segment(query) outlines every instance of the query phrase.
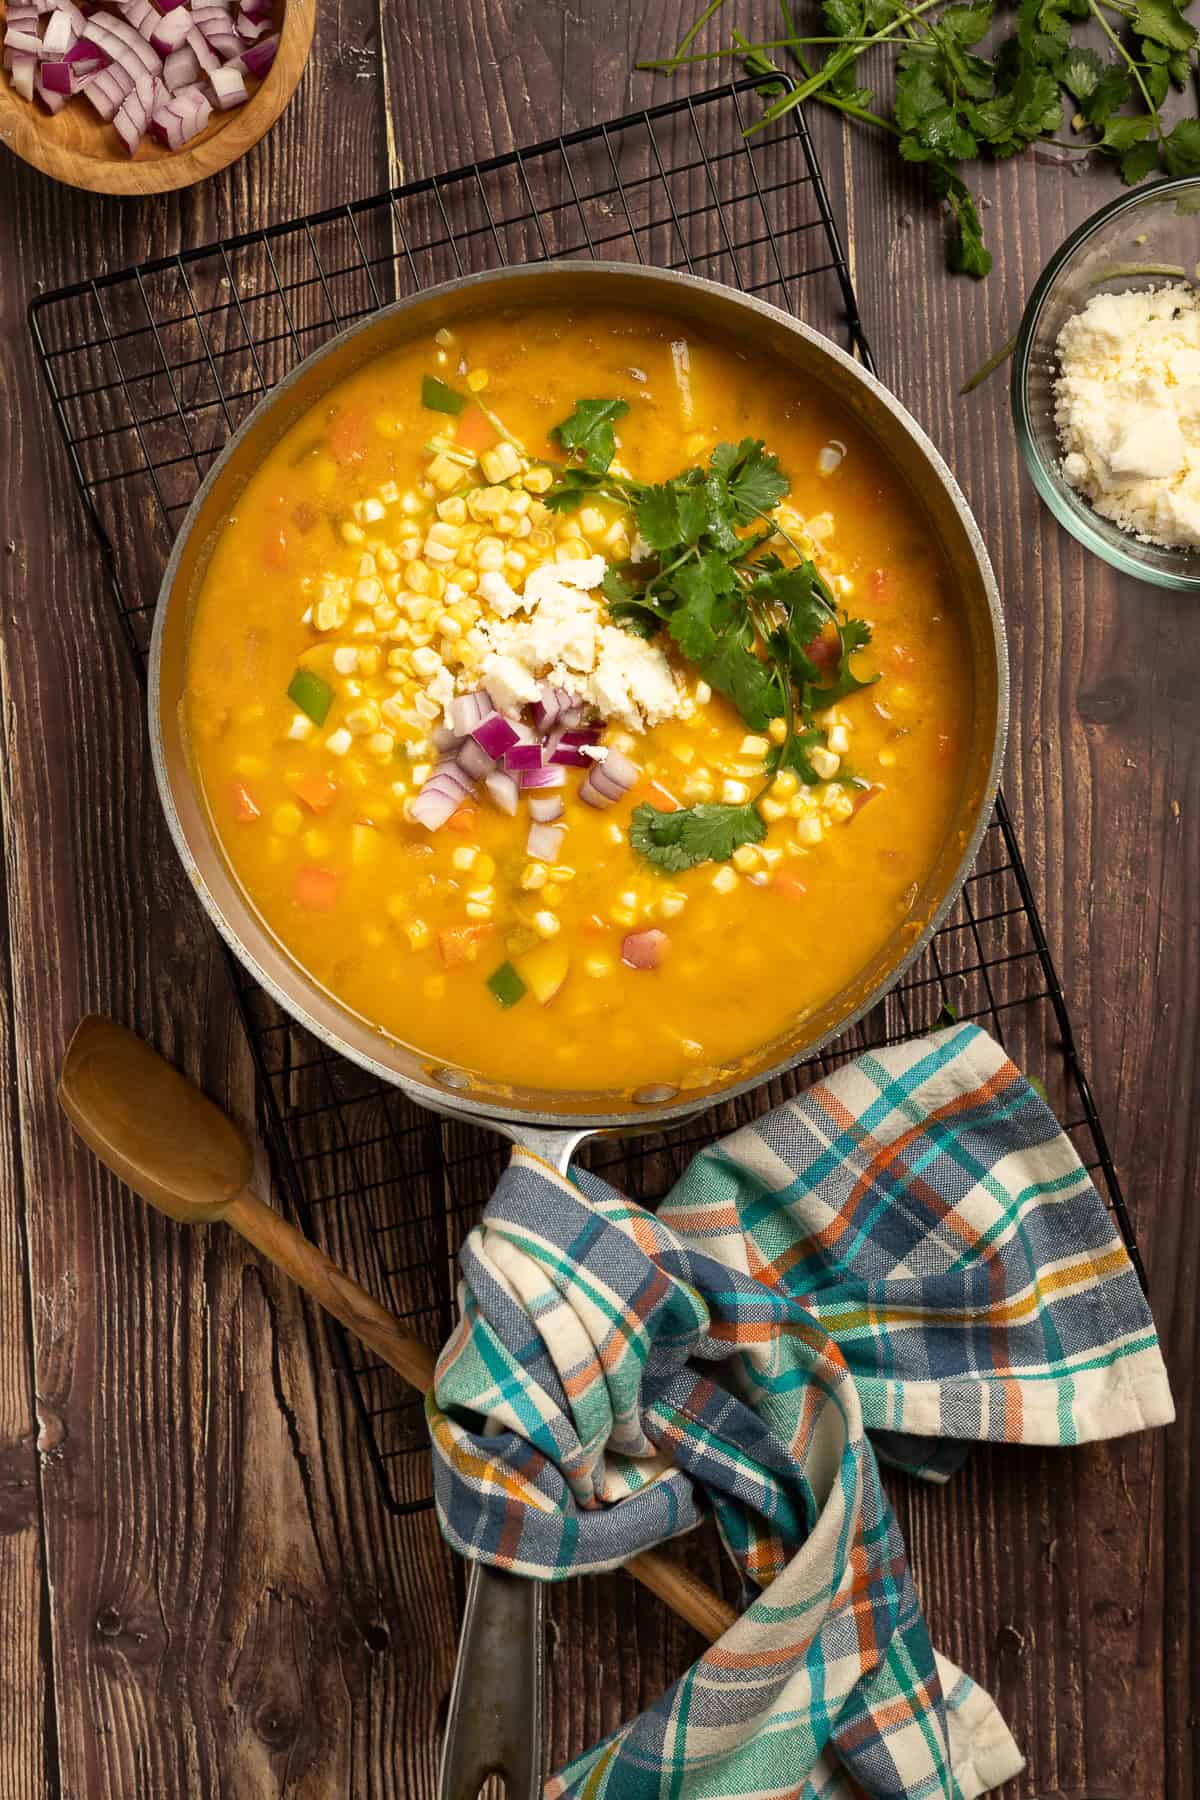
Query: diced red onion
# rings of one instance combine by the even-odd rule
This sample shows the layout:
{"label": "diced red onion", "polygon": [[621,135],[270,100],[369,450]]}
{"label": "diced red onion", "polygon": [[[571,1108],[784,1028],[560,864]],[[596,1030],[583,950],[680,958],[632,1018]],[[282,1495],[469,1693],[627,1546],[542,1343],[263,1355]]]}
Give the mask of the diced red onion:
{"label": "diced red onion", "polygon": [[17,53],[12,56],[10,67],[13,89],[22,98],[32,103],[34,97],[37,66],[37,57]]}
{"label": "diced red onion", "polygon": [[170,92],[175,93],[199,81],[202,75],[202,71],[193,51],[186,44],[167,57],[164,63],[163,74],[164,83]]}
{"label": "diced red onion", "polygon": [[467,737],[478,724],[494,710],[489,696],[481,690],[456,697],[451,703],[450,711],[452,728],[461,737]]}
{"label": "diced red onion", "polygon": [[99,116],[107,122],[111,122],[128,92],[132,91],[132,82],[123,69],[113,65],[88,78],[81,90]]}
{"label": "diced red onion", "polygon": [[432,832],[440,829],[458,808],[463,796],[452,789],[435,786],[432,781],[425,785],[412,802],[410,812],[412,819]]}
{"label": "diced red onion", "polygon": [[123,0],[125,18],[142,36],[149,40],[159,16],[156,9],[149,0]]}
{"label": "diced red onion", "polygon": [[563,814],[563,801],[560,793],[548,793],[531,793],[528,800],[528,808],[531,818],[540,823],[551,823]]}
{"label": "diced red onion", "polygon": [[166,14],[186,4],[186,0],[154,0],[157,10],[161,13]]}
{"label": "diced red onion", "polygon": [[530,827],[526,843],[526,852],[531,858],[551,863],[556,861],[566,826],[544,823],[535,823]]}
{"label": "diced red onion", "polygon": [[641,768],[620,751],[610,747],[609,752],[602,765],[597,764],[595,772],[600,771],[624,791],[631,789],[641,778],[643,772]]}
{"label": "diced red onion", "polygon": [[[35,92],[37,97],[52,115],[57,114],[67,103],[69,96],[67,92],[55,91],[47,86],[43,76],[39,75],[35,83]],[[55,67],[60,65],[43,65],[43,69]]]}
{"label": "diced red onion", "polygon": [[461,742],[461,737],[447,726],[438,726],[431,734],[431,740],[436,749],[443,752],[456,750]]}
{"label": "diced red onion", "polygon": [[429,780],[441,783],[450,783],[456,787],[465,795],[474,794],[476,785],[475,779],[456,761],[442,761],[435,768]]}
{"label": "diced red onion", "polygon": [[593,745],[599,742],[603,733],[599,726],[591,726],[585,728],[563,729],[560,734],[560,738],[563,743],[576,746],[588,744]]}
{"label": "diced red onion", "polygon": [[564,785],[566,781],[566,771],[562,766],[545,765],[539,768],[532,768],[522,771],[520,777],[522,790],[533,788],[556,788]]}
{"label": "diced red onion", "polygon": [[474,780],[480,780],[493,770],[495,763],[494,757],[489,754],[475,738],[469,738],[463,742],[455,753],[455,761],[458,767]]}
{"label": "diced red onion", "polygon": [[249,98],[244,76],[240,70],[229,65],[210,73],[209,80],[218,108],[224,112],[246,103]]}
{"label": "diced red onion", "polygon": [[564,709],[560,715],[559,723],[565,727],[577,727],[583,725],[587,719],[588,709],[584,703],[575,702]]}
{"label": "diced red onion", "polygon": [[542,765],[542,747],[535,743],[531,744],[518,743],[505,752],[503,759],[506,770],[525,771],[535,770]]}
{"label": "diced red onion", "polygon": [[648,929],[626,935],[622,943],[621,959],[627,966],[639,970],[652,970],[658,968],[670,946],[670,940],[667,934],[657,929]]}
{"label": "diced red onion", "polygon": [[240,59],[241,65],[246,73],[256,79],[263,80],[271,69],[279,46],[280,38],[277,33],[263,39],[243,50]]}
{"label": "diced red onion", "polygon": [[533,712],[538,729],[545,732],[559,722],[563,712],[574,704],[574,697],[568,690],[548,684],[543,684],[540,699],[534,703]]}
{"label": "diced red onion", "polygon": [[163,16],[155,15],[157,21],[149,35],[151,46],[165,59],[184,47],[188,32],[191,28],[191,15],[185,5]]}
{"label": "diced red onion", "polygon": [[641,774],[640,768],[621,753],[610,748],[608,756],[603,763],[594,763],[579,791],[579,798],[585,803],[599,809],[611,806],[634,786]]}
{"label": "diced red onion", "polygon": [[481,748],[492,758],[497,758],[520,742],[520,732],[514,724],[500,713],[493,712],[472,728],[469,734]]}
{"label": "diced red onion", "polygon": [[[38,90],[44,89],[53,96],[56,102],[62,102],[79,91],[83,84],[88,78],[88,73],[64,60],[40,64]],[[57,103],[51,110],[59,110]]]}
{"label": "diced red onion", "polygon": [[222,62],[210,45],[203,32],[194,26],[189,31],[185,40],[196,56],[205,74],[210,75],[222,66]]}
{"label": "diced red onion", "polygon": [[250,18],[243,12],[238,18],[236,28],[239,36],[246,44],[255,42],[268,30],[268,21],[264,19],[260,20],[254,20]]}
{"label": "diced red onion", "polygon": [[551,763],[574,767],[591,767],[592,760],[579,747],[559,741],[554,743],[552,748],[548,746],[548,759]]}
{"label": "diced red onion", "polygon": [[11,27],[5,32],[4,47],[14,57],[30,56],[36,61],[40,58],[42,49],[41,38],[35,33]]}
{"label": "diced red onion", "polygon": [[508,816],[515,816],[519,798],[519,790],[517,779],[501,770],[495,770],[484,778],[484,787],[496,806]]}
{"label": "diced red onion", "polygon": [[[75,44],[79,35],[66,10],[53,12],[42,35],[40,55],[44,61],[58,61],[66,57]],[[87,25],[80,14],[81,27]]]}
{"label": "diced red onion", "polygon": [[81,39],[68,51],[65,61],[72,66],[93,71],[109,67],[113,60],[107,51],[85,39]]}

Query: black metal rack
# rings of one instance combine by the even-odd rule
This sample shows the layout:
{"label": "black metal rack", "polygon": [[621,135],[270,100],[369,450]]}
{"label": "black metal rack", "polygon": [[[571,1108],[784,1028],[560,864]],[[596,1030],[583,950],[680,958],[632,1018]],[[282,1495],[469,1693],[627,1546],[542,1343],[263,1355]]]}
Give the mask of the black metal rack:
{"label": "black metal rack", "polygon": [[[686,269],[767,298],[849,344],[873,368],[845,255],[810,138],[799,110],[747,141],[742,134],[757,114],[756,82],[743,80],[379,195],[83,282],[34,300],[29,324],[79,491],[98,539],[118,615],[139,668],[148,647],[154,600],[173,537],[208,466],[260,397],[331,335],[389,302],[460,274],[553,257],[586,256]],[[504,1164],[500,1141],[474,1128],[436,1119],[302,1032],[230,957],[231,974],[258,1072],[261,1121],[275,1172],[305,1229],[432,1343],[451,1327],[454,1255]],[[982,1022],[1043,1085],[1113,1211],[1139,1271],[1137,1247],[1007,810],[1001,798],[977,863],[952,914],[918,964],[869,1019],[784,1081],[668,1134],[590,1145],[583,1158],[626,1191],[653,1205],[702,1142],[763,1110],[860,1050],[920,1033],[948,1014]],[[422,1408],[391,1372],[346,1342],[347,1363],[387,1502],[398,1512],[430,1504]]]}

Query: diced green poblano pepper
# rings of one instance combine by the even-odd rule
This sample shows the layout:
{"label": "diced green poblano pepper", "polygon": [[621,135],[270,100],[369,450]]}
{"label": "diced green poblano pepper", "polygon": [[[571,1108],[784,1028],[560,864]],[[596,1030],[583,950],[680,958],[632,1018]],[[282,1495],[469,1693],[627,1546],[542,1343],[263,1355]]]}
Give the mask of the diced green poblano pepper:
{"label": "diced green poblano pepper", "polygon": [[506,1008],[513,1006],[523,998],[527,990],[526,985],[511,962],[505,962],[498,967],[487,980],[487,986],[499,1003]]}
{"label": "diced green poblano pepper", "polygon": [[301,667],[296,670],[287,691],[289,699],[318,726],[323,725],[329,712],[334,695],[331,686],[312,670]]}
{"label": "diced green poblano pepper", "polygon": [[458,393],[437,377],[425,375],[422,384],[422,404],[428,409],[455,416],[461,413],[467,404],[467,397]]}

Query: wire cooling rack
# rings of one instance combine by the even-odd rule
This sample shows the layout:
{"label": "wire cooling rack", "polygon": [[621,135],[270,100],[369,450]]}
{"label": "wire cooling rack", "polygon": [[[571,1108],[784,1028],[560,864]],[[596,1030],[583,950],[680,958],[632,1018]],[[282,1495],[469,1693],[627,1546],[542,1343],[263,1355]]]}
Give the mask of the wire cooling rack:
{"label": "wire cooling rack", "polygon": [[[873,368],[845,255],[810,138],[799,111],[746,142],[742,131],[758,113],[753,80],[724,86],[383,194],[71,286],[32,303],[30,325],[77,485],[99,541],[118,615],[139,668],[145,664],[156,592],[174,535],[208,467],[261,395],[343,327],[393,300],[462,274],[554,257],[589,256],[686,269],[767,298],[848,343]],[[259,1075],[260,1116],[276,1176],[307,1231],[431,1343],[451,1328],[455,1253],[499,1175],[506,1154],[496,1137],[423,1111],[301,1031],[230,957],[231,976]],[[905,980],[854,1030],[786,1079],[670,1133],[590,1145],[583,1159],[642,1202],[656,1203],[701,1143],[755,1115],[856,1053],[924,1031],[948,1016],[979,1021],[1039,1080],[1099,1186],[1142,1273],[1129,1217],[1087,1083],[1010,818],[1001,798],[977,863],[950,918]],[[423,1411],[390,1371],[342,1340],[369,1445],[389,1506],[400,1512],[430,1504]]]}

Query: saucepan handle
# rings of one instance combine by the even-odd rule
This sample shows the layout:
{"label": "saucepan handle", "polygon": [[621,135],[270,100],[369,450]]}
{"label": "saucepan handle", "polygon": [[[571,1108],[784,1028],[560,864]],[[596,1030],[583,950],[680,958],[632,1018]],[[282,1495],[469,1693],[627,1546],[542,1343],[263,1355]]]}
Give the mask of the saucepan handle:
{"label": "saucepan handle", "polygon": [[[544,1785],[544,1584],[475,1562],[471,1567],[463,1625],[446,1726],[438,1800],[475,1800],[488,1776],[503,1776],[509,1800],[538,1800]],[[499,1127],[513,1142],[565,1172],[575,1148],[589,1133],[524,1126],[506,1121]]]}

